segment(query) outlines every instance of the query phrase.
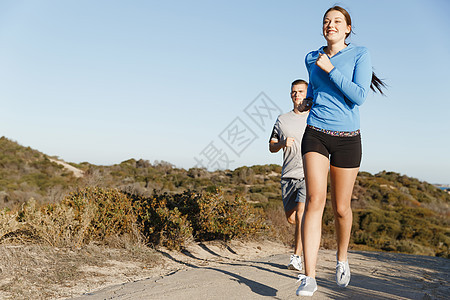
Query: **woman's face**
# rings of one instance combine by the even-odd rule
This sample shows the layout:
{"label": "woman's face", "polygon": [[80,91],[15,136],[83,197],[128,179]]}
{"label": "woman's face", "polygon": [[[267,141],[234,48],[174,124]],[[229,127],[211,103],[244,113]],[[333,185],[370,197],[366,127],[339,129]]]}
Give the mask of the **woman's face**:
{"label": "woman's face", "polygon": [[341,12],[334,10],[330,10],[325,16],[323,20],[323,35],[328,42],[339,42],[346,39],[346,34],[351,33],[351,26],[347,25],[345,17]]}

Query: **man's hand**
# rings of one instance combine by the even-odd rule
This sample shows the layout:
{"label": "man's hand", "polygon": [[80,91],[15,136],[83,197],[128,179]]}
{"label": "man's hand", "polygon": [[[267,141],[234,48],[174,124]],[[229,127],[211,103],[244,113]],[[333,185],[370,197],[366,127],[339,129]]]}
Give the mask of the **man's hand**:
{"label": "man's hand", "polygon": [[327,55],[322,53],[319,53],[319,56],[315,64],[327,73],[331,72],[331,71],[334,67],[331,63]]}
{"label": "man's hand", "polygon": [[293,137],[289,137],[284,140],[285,143],[285,147],[290,147],[292,146],[294,142],[294,138]]}

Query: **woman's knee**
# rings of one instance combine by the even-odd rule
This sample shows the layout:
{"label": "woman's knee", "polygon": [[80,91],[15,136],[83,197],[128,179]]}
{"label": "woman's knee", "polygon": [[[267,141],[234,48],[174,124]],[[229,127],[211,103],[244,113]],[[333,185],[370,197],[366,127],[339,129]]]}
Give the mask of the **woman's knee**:
{"label": "woman's knee", "polygon": [[326,201],[326,196],[322,196],[308,195],[306,200],[307,204],[306,209],[309,211],[319,211],[324,209]]}
{"label": "woman's knee", "polygon": [[340,218],[344,218],[348,217],[352,215],[352,211],[351,206],[345,205],[336,205],[336,207],[334,210],[335,217]]}

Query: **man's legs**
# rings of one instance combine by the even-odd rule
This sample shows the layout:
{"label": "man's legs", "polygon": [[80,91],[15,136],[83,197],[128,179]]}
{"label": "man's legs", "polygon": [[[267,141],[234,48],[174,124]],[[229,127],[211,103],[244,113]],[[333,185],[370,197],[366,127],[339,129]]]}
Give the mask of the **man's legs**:
{"label": "man's legs", "polygon": [[291,257],[288,267],[290,269],[299,271],[302,270],[302,262],[301,258],[303,250],[302,247],[301,228],[304,208],[305,206],[304,202],[306,197],[306,188],[304,180],[289,178],[287,179],[282,179],[281,182],[283,205],[285,209],[285,214],[287,221],[295,226],[295,233],[294,238],[295,242],[294,249],[294,253]]}

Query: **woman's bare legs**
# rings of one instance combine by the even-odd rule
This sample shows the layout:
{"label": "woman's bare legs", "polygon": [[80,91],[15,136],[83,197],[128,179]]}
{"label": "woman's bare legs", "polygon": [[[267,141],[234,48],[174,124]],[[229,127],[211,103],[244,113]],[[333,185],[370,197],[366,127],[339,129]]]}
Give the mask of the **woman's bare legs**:
{"label": "woman's bare legs", "polygon": [[336,236],[338,249],[337,256],[339,261],[345,262],[347,259],[347,252],[351,233],[352,221],[351,196],[352,196],[353,188],[359,168],[341,168],[330,166],[331,190],[331,197],[335,220]]}
{"label": "woman's bare legs", "polygon": [[327,157],[319,153],[313,152],[308,152],[303,157],[303,162],[306,184],[306,203],[302,226],[302,235],[305,270],[305,275],[311,277],[315,277],[315,274],[318,252],[320,245],[322,225],[322,218],[324,207],[326,202],[327,186],[327,181],[329,165],[329,161]]}

